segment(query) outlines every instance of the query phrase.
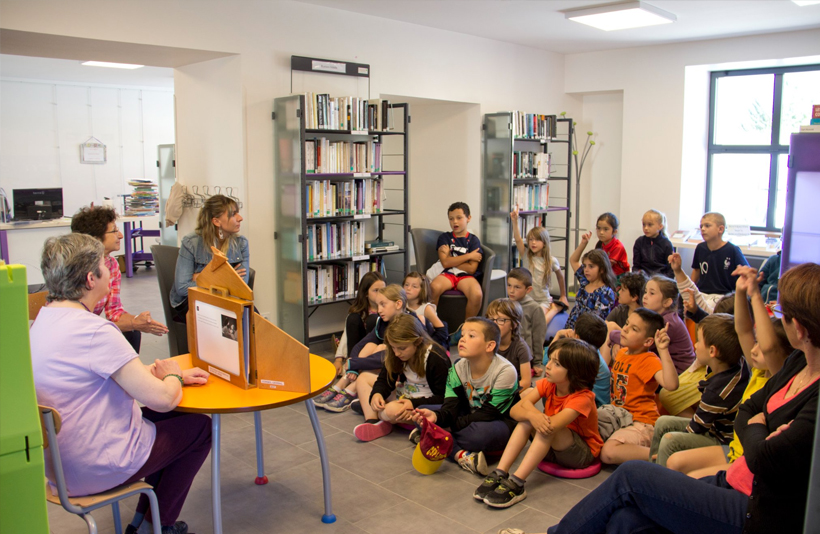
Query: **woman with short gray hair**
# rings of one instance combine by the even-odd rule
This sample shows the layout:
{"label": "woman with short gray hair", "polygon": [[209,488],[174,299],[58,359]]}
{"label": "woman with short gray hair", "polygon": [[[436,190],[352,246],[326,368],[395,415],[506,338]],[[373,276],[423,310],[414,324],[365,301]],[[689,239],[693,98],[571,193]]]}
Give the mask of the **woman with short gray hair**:
{"label": "woman with short gray hair", "polygon": [[[55,408],[61,414],[63,423],[58,439],[69,496],[91,495],[144,478],[156,491],[163,534],[186,534],[188,525],[177,519],[194,477],[210,451],[211,443],[210,420],[206,415],[172,412],[182,398],[182,386],[206,384],[209,374],[199,369],[181,370],[175,359],[159,360],[148,366],[142,364],[138,356],[114,324],[92,312],[94,306],[109,290],[110,273],[104,261],[104,245],[98,240],[85,234],[74,233],[48,239],[44,246],[41,267],[48,291],[48,304],[42,308],[30,330],[31,352],[38,403]],[[147,512],[148,500],[143,496],[137,506],[137,520],[129,531],[134,532]],[[47,460],[47,477],[53,481],[53,471]]]}

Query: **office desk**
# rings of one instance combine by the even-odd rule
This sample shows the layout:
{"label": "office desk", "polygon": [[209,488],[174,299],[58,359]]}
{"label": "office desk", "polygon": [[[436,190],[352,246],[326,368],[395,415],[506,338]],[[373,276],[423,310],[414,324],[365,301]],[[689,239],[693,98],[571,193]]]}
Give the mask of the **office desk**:
{"label": "office desk", "polygon": [[[220,471],[220,442],[221,414],[254,412],[257,451],[257,475],[256,483],[260,485],[268,483],[264,473],[262,446],[261,411],[305,401],[309,417],[316,437],[323,474],[325,513],[322,517],[322,523],[333,523],[336,519],[332,512],[330,486],[330,473],[325,444],[315,407],[310,399],[320,394],[329,388],[336,376],[336,370],[332,363],[321,357],[311,354],[311,391],[307,393],[294,393],[255,388],[244,390],[214,376],[210,377],[207,385],[184,387],[183,398],[176,410],[182,412],[210,414],[212,419],[212,491],[214,534],[222,534]],[[190,354],[173,357],[183,370],[192,367]]]}

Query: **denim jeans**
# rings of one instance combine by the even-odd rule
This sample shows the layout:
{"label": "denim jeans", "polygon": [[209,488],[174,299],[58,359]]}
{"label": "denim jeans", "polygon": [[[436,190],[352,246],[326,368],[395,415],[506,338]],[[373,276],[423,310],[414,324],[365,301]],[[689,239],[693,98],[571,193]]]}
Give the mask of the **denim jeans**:
{"label": "denim jeans", "polygon": [[653,440],[650,449],[650,458],[657,453],[657,464],[665,467],[670,456],[676,452],[698,448],[722,445],[720,441],[710,434],[702,434],[690,433],[686,429],[691,419],[675,416],[661,416],[655,423]]}
{"label": "denim jeans", "polygon": [[631,461],[623,464],[611,476],[567,513],[559,523],[548,530],[549,534],[595,533],[620,534],[643,532],[671,532],[675,533],[716,532],[723,534],[741,533],[746,516],[748,496],[731,488],[725,480],[725,472],[698,480],[646,461]]}

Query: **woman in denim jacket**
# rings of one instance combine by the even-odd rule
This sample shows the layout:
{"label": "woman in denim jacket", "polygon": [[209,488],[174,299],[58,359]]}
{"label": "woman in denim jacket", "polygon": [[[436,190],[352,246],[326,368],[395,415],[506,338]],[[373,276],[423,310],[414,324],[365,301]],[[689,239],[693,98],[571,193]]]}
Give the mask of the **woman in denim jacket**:
{"label": "woman in denim jacket", "polygon": [[247,238],[239,234],[242,217],[239,213],[239,208],[234,200],[223,195],[214,195],[207,199],[199,212],[196,231],[183,237],[176,266],[174,285],[170,293],[170,302],[174,310],[175,320],[184,322],[188,309],[188,288],[196,286],[196,279],[198,275],[212,259],[211,246],[215,246],[227,256],[229,262],[247,284],[249,277],[249,247]]}

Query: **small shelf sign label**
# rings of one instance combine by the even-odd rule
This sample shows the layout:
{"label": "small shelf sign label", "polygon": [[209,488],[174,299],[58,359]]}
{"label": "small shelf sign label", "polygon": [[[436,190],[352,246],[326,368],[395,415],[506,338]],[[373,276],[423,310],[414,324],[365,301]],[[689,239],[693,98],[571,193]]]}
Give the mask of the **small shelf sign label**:
{"label": "small shelf sign label", "polygon": [[344,63],[326,61],[316,60],[312,60],[312,71],[318,71],[329,72],[342,74],[346,74],[346,64]]}

